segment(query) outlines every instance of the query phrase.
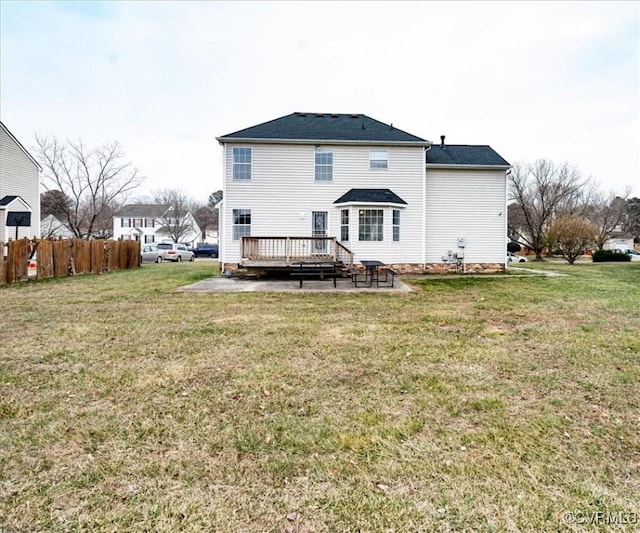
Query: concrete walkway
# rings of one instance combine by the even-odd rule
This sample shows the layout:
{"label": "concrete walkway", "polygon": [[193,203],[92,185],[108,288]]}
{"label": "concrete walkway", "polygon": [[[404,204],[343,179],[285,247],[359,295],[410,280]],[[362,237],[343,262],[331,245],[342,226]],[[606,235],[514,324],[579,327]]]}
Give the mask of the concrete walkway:
{"label": "concrete walkway", "polygon": [[413,289],[396,279],[393,287],[384,286],[362,287],[355,287],[350,278],[337,278],[337,287],[333,287],[333,280],[305,280],[302,290],[299,286],[299,281],[281,280],[277,279],[267,280],[258,280],[238,278],[214,277],[179,288],[180,292],[289,292],[293,293],[310,292],[332,292],[365,293],[404,293],[413,292]]}
{"label": "concrete walkway", "polygon": [[553,271],[535,270],[512,266],[508,266],[509,270],[512,270],[525,273],[529,275],[538,275],[550,277],[565,277],[570,275],[568,274]]}

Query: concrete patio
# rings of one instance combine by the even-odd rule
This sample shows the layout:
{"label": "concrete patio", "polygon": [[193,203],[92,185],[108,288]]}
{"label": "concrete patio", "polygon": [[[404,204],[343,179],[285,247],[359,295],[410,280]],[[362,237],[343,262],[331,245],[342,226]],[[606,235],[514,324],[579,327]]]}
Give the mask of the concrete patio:
{"label": "concrete patio", "polygon": [[305,280],[301,289],[298,281],[285,279],[264,279],[258,280],[243,278],[214,277],[177,289],[182,292],[290,292],[294,293],[313,292],[390,293],[406,293],[414,291],[396,278],[393,287],[383,286],[362,287],[361,285],[356,288],[350,277],[337,279],[335,288],[332,280]]}

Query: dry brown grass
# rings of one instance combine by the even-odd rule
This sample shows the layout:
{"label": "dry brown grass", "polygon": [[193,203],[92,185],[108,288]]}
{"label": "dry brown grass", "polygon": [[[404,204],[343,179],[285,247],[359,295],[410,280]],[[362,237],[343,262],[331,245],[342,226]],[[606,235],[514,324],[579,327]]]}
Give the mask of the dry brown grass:
{"label": "dry brown grass", "polygon": [[[609,530],[602,520],[593,525],[563,523],[563,513],[640,513],[640,405],[637,388],[640,381],[640,265],[553,265],[571,274],[567,278],[431,279],[414,281],[415,294],[186,294],[174,289],[211,274],[211,263],[152,265],[137,271],[0,288],[5,317],[0,332],[0,531],[558,531]],[[639,524],[618,524],[620,530],[636,531]]]}

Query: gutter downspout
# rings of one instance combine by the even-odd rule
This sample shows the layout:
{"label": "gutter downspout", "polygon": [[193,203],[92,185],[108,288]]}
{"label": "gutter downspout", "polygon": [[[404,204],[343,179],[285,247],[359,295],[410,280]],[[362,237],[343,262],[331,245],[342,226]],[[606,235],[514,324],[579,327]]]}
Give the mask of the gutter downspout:
{"label": "gutter downspout", "polygon": [[[504,212],[503,210],[504,218],[504,227],[505,245],[505,249],[509,239],[508,232],[508,202],[509,198],[508,189],[508,177],[511,173],[511,167],[505,171],[505,182],[504,189],[505,193],[504,204]],[[504,265],[505,273],[508,268],[508,262],[506,256],[506,250],[502,250],[504,251]]]}
{"label": "gutter downspout", "polygon": [[226,163],[226,143],[221,143],[223,152],[222,163],[223,197],[219,209],[218,235],[219,249],[219,264],[220,272],[224,274],[224,268],[226,256],[226,210],[227,188]]}
{"label": "gutter downspout", "polygon": [[423,188],[422,195],[422,258],[423,269],[427,268],[426,267],[426,173],[427,153],[432,147],[431,143],[424,151],[423,158],[423,177],[422,184]]}

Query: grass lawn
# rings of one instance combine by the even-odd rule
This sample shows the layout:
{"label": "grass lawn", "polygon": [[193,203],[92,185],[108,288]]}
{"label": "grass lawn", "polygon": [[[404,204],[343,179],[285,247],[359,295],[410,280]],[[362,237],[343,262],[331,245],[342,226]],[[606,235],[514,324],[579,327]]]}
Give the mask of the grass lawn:
{"label": "grass lawn", "polygon": [[[638,531],[640,523],[607,525],[606,521],[633,522],[640,513],[640,264],[552,265],[568,277],[412,278],[412,294],[324,293],[178,293],[175,288],[212,275],[214,262],[193,263],[149,265],[135,271],[26,283],[0,288],[0,532],[45,531],[399,531]],[[536,270],[550,267],[529,262],[518,266]],[[572,511],[578,523],[562,518]]]}

